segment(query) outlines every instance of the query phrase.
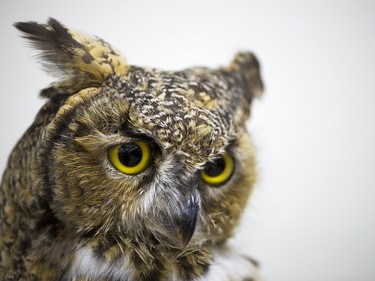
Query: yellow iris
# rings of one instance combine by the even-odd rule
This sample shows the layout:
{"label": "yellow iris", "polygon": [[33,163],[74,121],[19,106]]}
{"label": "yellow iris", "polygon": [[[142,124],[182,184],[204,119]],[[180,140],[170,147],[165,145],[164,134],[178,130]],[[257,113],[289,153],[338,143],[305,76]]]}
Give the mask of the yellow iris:
{"label": "yellow iris", "polygon": [[206,183],[214,186],[218,186],[223,184],[229,180],[233,173],[234,169],[234,160],[229,154],[225,153],[219,157],[213,162],[208,164],[206,168],[203,170],[202,174],[202,178]]}
{"label": "yellow iris", "polygon": [[121,172],[125,174],[131,175],[135,175],[140,173],[144,171],[149,165],[151,156],[151,150],[149,144],[141,141],[131,142],[115,146],[110,149],[108,155],[109,159],[113,166]]}

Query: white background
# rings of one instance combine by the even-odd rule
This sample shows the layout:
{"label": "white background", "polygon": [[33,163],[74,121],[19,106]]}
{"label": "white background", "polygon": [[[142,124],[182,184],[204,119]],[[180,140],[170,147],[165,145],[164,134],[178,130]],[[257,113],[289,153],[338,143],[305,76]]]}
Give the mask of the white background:
{"label": "white background", "polygon": [[15,143],[32,121],[43,101],[37,97],[38,91],[53,81],[41,69],[32,56],[32,52],[11,25],[17,21],[45,21],[51,16],[74,28],[100,36],[122,51],[131,64],[152,66],[167,69],[178,69],[196,65],[216,66],[227,64],[237,50],[253,50],[261,62],[266,91],[262,99],[255,102],[249,126],[257,147],[261,178],[244,219],[235,243],[261,262],[263,275],[267,281],[375,281],[375,30],[375,1],[369,1],[182,1],[71,1],[15,1],[1,0],[0,5],[1,62],[0,105],[0,130],[1,134],[0,167],[3,171],[7,157]]}

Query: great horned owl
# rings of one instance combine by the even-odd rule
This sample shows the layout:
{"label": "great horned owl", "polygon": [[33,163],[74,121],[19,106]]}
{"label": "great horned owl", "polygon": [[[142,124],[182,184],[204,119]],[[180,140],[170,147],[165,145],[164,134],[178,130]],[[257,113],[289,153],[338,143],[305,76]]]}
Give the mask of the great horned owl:
{"label": "great horned owl", "polygon": [[0,194],[0,280],[59,280],[63,281],[160,280],[256,280],[256,264],[249,258],[237,253],[225,244],[238,223],[256,179],[254,150],[245,126],[253,98],[263,92],[257,59],[250,53],[239,53],[228,66],[215,69],[197,67],[179,71],[166,71],[129,65],[109,44],[99,38],[72,31],[53,19],[46,24],[28,22],[15,25],[39,52],[47,71],[59,76],[59,80],[40,92],[47,100],[30,127],[13,150],[2,180]]}

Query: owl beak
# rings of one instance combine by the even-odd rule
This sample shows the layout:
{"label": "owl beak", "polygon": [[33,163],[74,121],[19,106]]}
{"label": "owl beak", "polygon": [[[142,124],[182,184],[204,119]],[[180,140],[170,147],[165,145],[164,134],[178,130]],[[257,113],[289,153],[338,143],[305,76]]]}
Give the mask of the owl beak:
{"label": "owl beak", "polygon": [[184,249],[189,243],[195,231],[197,222],[197,218],[199,209],[199,200],[197,194],[191,194],[184,203],[182,207],[181,212],[177,221],[179,229],[180,238],[182,243]]}

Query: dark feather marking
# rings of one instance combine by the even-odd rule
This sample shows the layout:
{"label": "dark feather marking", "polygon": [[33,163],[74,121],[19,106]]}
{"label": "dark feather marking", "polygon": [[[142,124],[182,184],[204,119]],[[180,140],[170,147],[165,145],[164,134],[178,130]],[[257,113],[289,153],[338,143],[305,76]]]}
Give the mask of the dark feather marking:
{"label": "dark feather marking", "polygon": [[[74,119],[79,110],[84,110],[86,105],[93,100],[86,100],[76,105],[72,110],[65,112],[63,118],[59,118],[56,123],[56,127],[52,134],[47,141],[40,154],[40,158],[39,162],[43,165],[41,167],[44,171],[43,181],[44,185],[43,191],[44,193],[44,200],[47,202],[52,202],[54,181],[52,178],[53,173],[50,173],[50,168],[53,167],[53,160],[49,157],[52,149],[55,144],[60,142],[65,136],[64,132],[68,126],[70,122]],[[48,209],[47,212],[51,212]],[[47,203],[48,207],[50,205]]]}
{"label": "dark feather marking", "polygon": [[49,19],[48,24],[50,26],[46,25],[39,24],[35,22],[19,22],[14,24],[14,26],[25,34],[23,37],[31,41],[36,48],[45,51],[40,55],[44,58],[52,62],[60,61],[63,58],[60,56],[55,57],[60,54],[55,51],[58,50],[62,52],[72,56],[74,54],[69,52],[73,48],[84,48],[84,46],[75,40],[73,38],[66,28],[62,26],[59,22],[54,19]]}

